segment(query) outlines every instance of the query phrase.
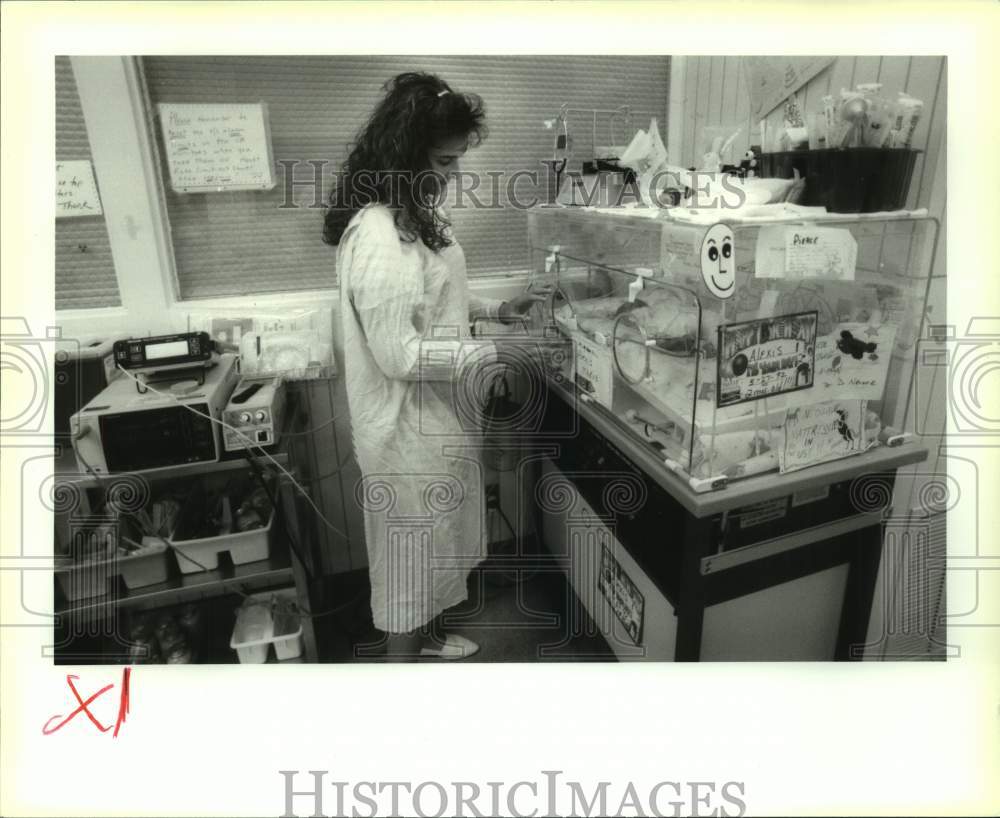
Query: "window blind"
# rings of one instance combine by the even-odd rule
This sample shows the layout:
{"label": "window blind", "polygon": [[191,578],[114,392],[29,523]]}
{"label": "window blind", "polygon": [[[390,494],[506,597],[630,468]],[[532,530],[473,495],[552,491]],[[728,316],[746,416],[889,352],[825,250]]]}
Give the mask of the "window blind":
{"label": "window blind", "polygon": [[[103,215],[55,219],[55,305],[57,310],[107,307],[121,304],[108,234]],[[93,161],[78,92],[70,61],[67,56],[56,56],[55,61],[56,118],[55,123],[55,158],[57,162],[80,160]]]}
{"label": "window blind", "polygon": [[[156,56],[142,59],[151,112],[158,103],[268,103],[277,185],[273,191],[176,194],[170,188],[159,123],[155,123],[181,298],[193,298],[333,287],[335,283],[335,250],[321,242],[322,209],[308,207],[315,199],[310,187],[296,187],[296,208],[280,208],[284,195],[282,161],[299,161],[294,179],[311,181],[314,172],[308,162],[328,162],[323,198],[355,135],[367,119],[387,79],[406,70],[423,70],[439,74],[458,91],[478,93],[485,101],[489,138],[462,161],[462,171],[511,174],[520,169],[539,172],[538,189],[524,180],[517,185],[518,196],[545,198],[543,160],[552,157],[554,133],[543,128],[543,120],[554,118],[560,106],[609,109],[628,104],[632,111],[632,132],[615,134],[620,143],[657,116],[664,134],[669,80],[668,57],[574,56],[333,56],[176,57]],[[453,211],[454,230],[466,253],[470,277],[527,269],[526,222],[524,211],[506,208]],[[581,159],[592,150],[591,117],[571,113],[568,126]],[[599,120],[598,144],[611,143],[607,118]],[[484,202],[493,199],[489,184],[477,194]]]}

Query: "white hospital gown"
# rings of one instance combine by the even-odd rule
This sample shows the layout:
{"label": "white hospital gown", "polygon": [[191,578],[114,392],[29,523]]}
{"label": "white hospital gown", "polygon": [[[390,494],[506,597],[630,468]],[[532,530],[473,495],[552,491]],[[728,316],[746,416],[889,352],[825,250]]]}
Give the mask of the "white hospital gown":
{"label": "white hospital gown", "polygon": [[480,404],[469,388],[468,366],[488,365],[496,356],[491,344],[470,339],[469,316],[495,317],[500,302],[469,298],[464,254],[457,242],[435,254],[420,241],[402,242],[387,207],[371,204],[354,216],[341,241],[338,257],[346,384],[355,452],[363,475],[354,495],[363,508],[371,585],[371,603],[375,627],[390,633],[410,632],[466,598],[469,571],[486,557],[485,514],[480,449],[475,431]]}

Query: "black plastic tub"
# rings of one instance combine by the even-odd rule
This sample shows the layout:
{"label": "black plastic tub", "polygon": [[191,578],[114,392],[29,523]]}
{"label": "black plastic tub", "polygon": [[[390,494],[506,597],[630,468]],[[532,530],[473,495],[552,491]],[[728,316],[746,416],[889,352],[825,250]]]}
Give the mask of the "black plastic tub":
{"label": "black plastic tub", "polygon": [[866,148],[803,150],[761,154],[761,175],[766,178],[793,178],[795,169],[806,181],[802,204],[813,206],[825,206],[829,212],[850,213],[863,213],[904,209],[916,160],[919,150],[911,149]]}

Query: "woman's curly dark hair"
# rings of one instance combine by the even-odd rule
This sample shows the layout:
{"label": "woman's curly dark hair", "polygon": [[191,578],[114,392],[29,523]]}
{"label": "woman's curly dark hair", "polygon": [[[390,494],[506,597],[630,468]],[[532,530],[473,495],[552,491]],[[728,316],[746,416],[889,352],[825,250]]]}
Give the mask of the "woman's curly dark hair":
{"label": "woman's curly dark hair", "polygon": [[430,149],[450,140],[468,138],[470,146],[478,145],[486,135],[484,107],[480,96],[456,93],[439,77],[426,73],[408,72],[396,76],[384,85],[385,95],[357,136],[331,193],[325,213],[323,239],[327,244],[338,245],[353,215],[367,204],[375,202],[387,205],[393,211],[397,227],[405,240],[414,241],[419,237],[430,249],[437,251],[450,244],[445,231],[449,225],[427,201],[439,192],[429,162]]}

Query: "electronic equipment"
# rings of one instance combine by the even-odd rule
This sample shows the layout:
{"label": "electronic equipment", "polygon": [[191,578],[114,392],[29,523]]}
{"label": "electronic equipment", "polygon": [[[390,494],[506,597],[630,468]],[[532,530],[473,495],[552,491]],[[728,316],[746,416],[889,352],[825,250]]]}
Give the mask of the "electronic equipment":
{"label": "electronic equipment", "polygon": [[263,448],[278,443],[285,406],[285,388],[281,378],[273,376],[252,376],[242,378],[233,393],[223,415],[223,422],[239,431],[239,435],[233,429],[223,428],[224,447],[226,451],[242,451],[252,443]]}
{"label": "electronic equipment", "polygon": [[157,370],[182,365],[198,365],[210,360],[214,349],[214,344],[207,332],[190,332],[152,337],[128,339],[114,342],[114,359],[117,365],[129,370],[153,369]]}
{"label": "electronic equipment", "polygon": [[70,431],[70,416],[108,385],[118,374],[114,363],[113,348],[114,342],[109,339],[64,339],[57,342],[55,358],[54,401],[54,434],[58,436],[68,435]]}
{"label": "electronic equipment", "polygon": [[237,355],[225,354],[218,357],[216,365],[206,369],[203,383],[184,379],[181,372],[173,384],[157,385],[157,392],[137,393],[131,377],[119,376],[70,419],[74,450],[80,469],[101,474],[159,469],[174,466],[218,461],[223,450],[218,425],[208,418],[220,419],[239,377]]}

